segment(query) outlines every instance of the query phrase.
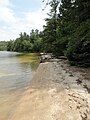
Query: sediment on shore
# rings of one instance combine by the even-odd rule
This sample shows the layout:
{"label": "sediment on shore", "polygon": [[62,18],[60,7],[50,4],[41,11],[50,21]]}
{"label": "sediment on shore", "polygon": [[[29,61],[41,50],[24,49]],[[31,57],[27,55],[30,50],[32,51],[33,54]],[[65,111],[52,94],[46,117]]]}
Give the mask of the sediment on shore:
{"label": "sediment on shore", "polygon": [[24,92],[22,97],[18,104],[18,106],[14,113],[9,120],[90,120],[90,77],[89,75],[90,69],[83,69],[74,67],[70,67],[66,60],[52,60],[54,61],[50,62],[41,63],[38,68],[31,82],[30,86],[28,90]]}

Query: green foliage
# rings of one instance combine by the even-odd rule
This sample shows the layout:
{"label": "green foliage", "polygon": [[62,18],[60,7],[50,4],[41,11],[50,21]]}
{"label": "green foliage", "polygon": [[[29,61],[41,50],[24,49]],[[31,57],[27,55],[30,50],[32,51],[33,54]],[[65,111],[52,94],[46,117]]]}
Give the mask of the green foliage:
{"label": "green foliage", "polygon": [[24,32],[25,33],[20,33],[19,39],[18,37],[17,39],[12,41],[12,40],[9,41],[7,46],[7,50],[9,51],[24,52],[39,52],[41,49],[40,45],[41,47],[41,40],[40,35],[38,30],[36,28],[35,32],[34,30],[31,31],[30,36],[26,33]]}
{"label": "green foliage", "polygon": [[0,41],[0,51],[4,51],[7,50],[7,42],[5,41]]}
{"label": "green foliage", "polygon": [[[19,39],[18,37],[15,41],[9,41],[7,46],[7,50],[11,51],[26,52],[41,52],[39,51],[46,52],[51,52],[55,55],[58,56],[62,55],[66,55],[71,64],[74,65],[84,66],[85,67],[90,66],[90,0],[50,0],[49,4],[51,8],[49,14],[48,12],[49,17],[46,20],[46,25],[42,28],[44,28],[42,32],[40,32],[37,30],[34,31],[33,29],[30,34],[31,35],[27,35],[24,31],[23,35],[21,32]],[[48,3],[47,4],[48,6]]]}
{"label": "green foliage", "polygon": [[49,17],[46,22],[46,26],[44,28],[43,35],[44,51],[48,52],[52,52],[53,53],[57,56],[62,55],[66,55],[68,59],[72,65],[86,66],[90,66],[90,0],[61,0],[61,4],[59,0],[51,0],[49,4],[50,4],[51,8],[49,15]]}
{"label": "green foliage", "polygon": [[49,52],[53,52],[54,47],[53,43],[55,43],[53,42],[57,40],[55,40],[56,38],[56,23],[55,19],[48,19],[47,22],[47,26],[44,26],[43,36],[44,46],[44,51]]}
{"label": "green foliage", "polygon": [[46,19],[46,26],[44,26],[43,35],[43,37],[42,37],[44,45],[43,50],[46,52],[50,52],[55,53],[55,46],[57,39],[57,8],[59,3],[58,0],[52,0],[50,3],[51,9],[49,15],[48,13],[49,17],[49,18]]}
{"label": "green foliage", "polygon": [[7,44],[7,51],[13,51],[14,44],[14,40],[10,40]]}
{"label": "green foliage", "polygon": [[89,68],[90,64],[90,20],[88,20],[84,22],[80,24],[80,25],[72,36],[72,38],[70,42],[69,40],[68,47],[66,53],[67,56],[71,64],[74,65],[82,66],[86,67],[88,66]]}

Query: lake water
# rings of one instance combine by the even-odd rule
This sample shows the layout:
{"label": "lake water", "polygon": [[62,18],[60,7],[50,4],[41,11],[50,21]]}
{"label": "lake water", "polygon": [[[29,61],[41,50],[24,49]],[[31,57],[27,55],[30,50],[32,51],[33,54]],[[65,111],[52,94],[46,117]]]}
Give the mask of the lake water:
{"label": "lake water", "polygon": [[2,52],[1,50],[0,55],[0,120],[9,120],[10,116],[14,113],[16,107],[18,106],[17,103],[20,99],[21,98],[24,91],[29,88],[30,82],[33,76],[34,71],[36,70],[39,64],[39,56],[36,54],[22,54],[14,52],[8,52],[4,51]]}

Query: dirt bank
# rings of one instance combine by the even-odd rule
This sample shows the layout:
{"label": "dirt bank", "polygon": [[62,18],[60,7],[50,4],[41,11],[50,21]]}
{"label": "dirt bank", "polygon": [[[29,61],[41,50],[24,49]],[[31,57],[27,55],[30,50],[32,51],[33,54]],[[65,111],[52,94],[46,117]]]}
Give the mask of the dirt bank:
{"label": "dirt bank", "polygon": [[34,77],[31,82],[30,88],[26,91],[24,92],[22,97],[18,104],[18,106],[14,113],[14,114],[11,115],[8,120],[90,120],[90,77],[89,75],[90,69],[84,69],[72,67],[69,66],[66,61],[55,60],[54,62],[50,62],[42,63],[40,64]]}

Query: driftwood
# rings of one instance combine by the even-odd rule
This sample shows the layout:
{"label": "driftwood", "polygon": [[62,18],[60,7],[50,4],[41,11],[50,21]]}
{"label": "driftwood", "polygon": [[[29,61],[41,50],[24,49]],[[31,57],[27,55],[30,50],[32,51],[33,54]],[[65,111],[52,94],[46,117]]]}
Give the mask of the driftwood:
{"label": "driftwood", "polygon": [[41,63],[47,62],[58,61],[61,59],[62,60],[67,60],[67,57],[63,56],[58,56],[56,60],[56,57],[51,54],[53,53],[41,53],[40,62]]}
{"label": "driftwood", "polygon": [[40,59],[40,63],[46,62],[50,60],[51,58],[51,56],[47,55],[42,55]]}

